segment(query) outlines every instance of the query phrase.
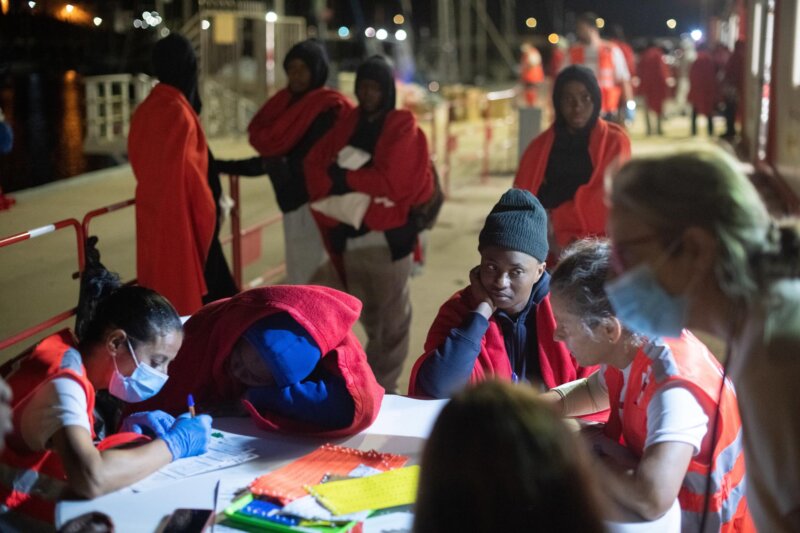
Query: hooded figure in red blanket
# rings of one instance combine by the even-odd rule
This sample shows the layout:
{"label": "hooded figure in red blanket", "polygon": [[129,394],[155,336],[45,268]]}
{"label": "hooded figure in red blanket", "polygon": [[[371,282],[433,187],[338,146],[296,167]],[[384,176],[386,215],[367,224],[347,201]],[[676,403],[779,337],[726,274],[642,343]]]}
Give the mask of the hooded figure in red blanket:
{"label": "hooded figure in red blanket", "polygon": [[531,191],[548,211],[554,237],[549,244],[552,257],[558,257],[560,250],[574,240],[589,236],[600,236],[605,234],[607,210],[603,200],[605,174],[611,165],[624,163],[630,156],[630,140],[622,127],[599,118],[601,106],[601,93],[595,76],[586,66],[574,65],[564,69],[554,83],[553,100],[556,117],[554,124],[530,143],[521,160],[513,186]]}
{"label": "hooded figure in red blanket", "polygon": [[669,70],[664,60],[664,51],[654,43],[642,53],[638,67],[640,75],[640,91],[644,98],[647,135],[652,135],[650,112],[654,112],[656,116],[656,132],[659,136],[663,134],[662,128],[663,106],[669,95],[669,88],[668,81],[670,77]]}
{"label": "hooded figure in red blanket", "polygon": [[138,283],[162,294],[173,304],[180,315],[192,314],[202,307],[202,298],[207,292],[204,269],[214,233],[216,221],[215,203],[208,182],[208,147],[196,110],[200,108],[197,92],[197,65],[191,46],[186,39],[177,34],[172,34],[157,43],[153,55],[153,65],[160,82],[136,110],[132,118],[128,141],[128,156],[137,181],[136,196],[137,271]]}
{"label": "hooded figure in red blanket", "polygon": [[314,39],[301,42],[291,48],[284,59],[283,65],[289,84],[267,101],[254,117],[248,127],[250,143],[263,159],[263,166],[269,175],[283,218],[287,279],[290,284],[303,284],[310,283],[318,269],[327,257],[317,228],[308,207],[308,197],[303,166],[306,155],[312,147],[333,125],[339,117],[353,107],[349,100],[337,91],[324,86],[328,76],[328,60],[324,48]]}
{"label": "hooded figure in red blanket", "polygon": [[580,367],[565,345],[553,339],[556,325],[549,302],[549,275],[546,271],[545,259],[548,253],[546,212],[540,203],[528,190],[511,189],[503,195],[487,217],[479,238],[480,264],[470,272],[470,286],[456,293],[441,308],[428,334],[424,353],[414,365],[410,376],[409,395],[448,398],[468,383],[475,383],[491,377],[535,383],[547,390],[567,382],[590,375],[597,367]]}
{"label": "hooded figure in red blanket", "polygon": [[155,406],[168,412],[179,412],[185,409],[188,394],[193,394],[199,412],[242,411],[240,403],[260,427],[270,430],[335,437],[357,433],[370,425],[378,414],[384,391],[377,383],[368,365],[363,349],[351,329],[358,317],[362,305],[357,299],[333,289],[317,286],[273,286],[246,291],[232,298],[207,305],[186,323],[184,343],[170,369],[172,378],[157,396],[143,407]]}
{"label": "hooded figure in red blanket", "polygon": [[[392,67],[384,58],[374,55],[357,68],[356,91],[359,107],[344,115],[329,133],[319,141],[308,155],[305,166],[308,189],[312,201],[329,199],[355,191],[368,196],[369,203],[362,220],[356,227],[314,211],[330,256],[349,292],[363,301],[364,309],[361,319],[369,339],[366,349],[370,364],[380,384],[389,392],[394,392],[408,351],[411,310],[408,283],[419,228],[412,215],[412,208],[428,201],[434,194],[433,172],[426,139],[410,111],[395,109],[396,94]],[[348,165],[342,161],[347,153],[361,154],[364,163]],[[343,168],[341,162],[350,168]]]}
{"label": "hooded figure in red blanket", "polygon": [[706,45],[701,43],[697,50],[697,56],[689,71],[690,90],[687,97],[689,102],[692,106],[691,127],[692,136],[697,134],[697,115],[705,115],[707,119],[707,130],[709,137],[714,135],[713,124],[713,117],[720,99],[720,89],[717,77],[717,66]]}

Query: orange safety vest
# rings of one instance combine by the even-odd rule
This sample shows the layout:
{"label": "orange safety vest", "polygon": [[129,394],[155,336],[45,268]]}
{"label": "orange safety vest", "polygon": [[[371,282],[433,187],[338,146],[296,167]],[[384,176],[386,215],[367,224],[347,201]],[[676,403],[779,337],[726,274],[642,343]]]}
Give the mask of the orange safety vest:
{"label": "orange safety vest", "polygon": [[[617,83],[615,73],[613,57],[613,45],[605,42],[600,45],[598,52],[598,60],[597,69],[595,73],[601,90],[602,102],[602,108],[601,110],[603,114],[616,112],[619,107],[619,103],[622,92],[620,87]],[[569,49],[570,63],[577,65],[585,65],[585,49],[583,44],[576,44]]]}
{"label": "orange safety vest", "polygon": [[[756,531],[745,498],[745,466],[742,441],[742,430],[736,395],[732,383],[726,379],[720,400],[718,400],[722,368],[706,346],[685,329],[680,338],[659,342],[649,342],[640,349],[633,360],[626,388],[623,392],[624,377],[621,370],[609,366],[604,374],[608,388],[610,403],[610,416],[604,431],[609,437],[619,441],[638,457],[642,457],[647,431],[647,407],[655,392],[669,384],[680,383],[693,393],[708,417],[708,430],[700,453],[692,459],[678,495],[682,513],[682,530],[698,531],[703,517],[706,488],[710,464],[712,489],[706,526],[707,531],[735,532]],[[716,435],[710,435],[718,409],[720,409]]]}
{"label": "orange safety vest", "polygon": [[[87,412],[93,440],[95,389],[86,376],[81,356],[75,347],[77,343],[73,335],[67,328],[46,338],[29,353],[3,368],[9,373],[3,376],[13,391],[12,408],[13,432],[7,437],[6,446],[0,457],[0,510],[13,510],[49,523],[53,522],[56,502],[68,491],[66,476],[59,456],[51,450],[33,451],[24,443],[19,429],[21,415],[29,402],[43,385],[56,378],[72,378],[83,388],[87,398]],[[100,451],[138,441],[150,440],[141,435],[133,433],[118,433],[103,440],[97,446]]]}

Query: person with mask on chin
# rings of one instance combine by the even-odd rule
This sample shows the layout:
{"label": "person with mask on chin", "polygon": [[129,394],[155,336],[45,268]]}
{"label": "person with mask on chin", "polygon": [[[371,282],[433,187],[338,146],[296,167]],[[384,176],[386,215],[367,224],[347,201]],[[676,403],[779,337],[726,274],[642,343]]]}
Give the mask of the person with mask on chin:
{"label": "person with mask on chin", "polygon": [[522,156],[513,186],[528,190],[536,196],[548,212],[551,225],[550,246],[551,258],[557,258],[561,249],[574,240],[590,236],[601,236],[605,234],[607,211],[603,201],[605,175],[611,166],[629,160],[631,151],[630,141],[623,128],[599,117],[601,108],[601,90],[593,73],[587,67],[574,65],[564,69],[555,80],[553,94],[555,121],[547,130],[533,140]]}
{"label": "person with mask on chin", "polygon": [[124,404],[144,401],[157,394],[167,380],[167,367],[175,357],[183,339],[182,325],[176,311],[166,299],[150,289],[136,286],[120,286],[119,279],[101,267],[86,271],[82,283],[76,332],[65,329],[47,337],[32,349],[3,365],[0,372],[14,394],[11,403],[13,427],[0,458],[3,480],[0,484],[1,525],[6,513],[34,522],[53,523],[56,501],[68,497],[93,498],[127,486],[145,477],[174,460],[204,453],[210,440],[211,418],[207,415],[174,417],[159,411],[134,413],[119,424],[117,418]]}
{"label": "person with mask on chin", "polygon": [[[623,309],[626,305],[613,281],[604,289],[612,267],[611,247],[607,240],[585,239],[572,244],[563,253],[551,277],[551,303],[557,323],[555,339],[564,343],[582,365],[600,365],[600,369],[589,377],[562,385],[542,395],[543,399],[557,405],[564,416],[579,416],[610,408],[609,419],[602,432],[613,442],[623,444],[634,457],[634,465],[627,465],[607,455],[597,462],[597,478],[605,494],[624,509],[646,520],[656,520],[669,510],[677,498],[681,508],[681,527],[684,532],[718,531],[727,532],[754,531],[745,493],[746,472],[741,439],[741,422],[735,391],[729,380],[723,380],[721,366],[704,344],[686,330],[671,331],[671,338],[661,338],[662,332],[650,327],[635,314],[621,313],[622,323],[612,307]],[[706,501],[706,481],[709,477],[715,481]]]}
{"label": "person with mask on chin", "polygon": [[248,127],[250,145],[260,154],[260,160],[272,183],[278,205],[283,214],[283,221],[287,282],[291,284],[307,284],[317,279],[318,268],[326,261],[327,256],[318,230],[308,206],[309,197],[303,165],[307,155],[316,142],[333,126],[337,119],[353,108],[353,104],[340,92],[325,86],[329,70],[327,54],[321,43],[313,38],[293,46],[285,56],[283,65],[287,78],[287,87],[279,91],[267,101],[253,118]]}
{"label": "person with mask on chin", "polygon": [[363,302],[362,320],[368,339],[366,350],[368,360],[379,383],[390,393],[396,392],[398,381],[408,350],[411,310],[410,293],[408,283],[412,267],[412,255],[421,228],[413,215],[413,208],[426,203],[434,196],[433,170],[426,138],[410,110],[395,109],[396,95],[393,67],[382,56],[374,56],[361,63],[356,74],[356,92],[358,107],[343,115],[329,132],[314,146],[304,163],[309,195],[315,205],[324,200],[354,193],[368,201],[362,219],[346,223],[315,210],[314,215],[333,264],[348,292]]}
{"label": "person with mask on chin", "polygon": [[449,398],[466,385],[492,378],[510,381],[531,383],[544,390],[590,375],[597,367],[580,367],[564,344],[553,340],[555,325],[549,298],[549,280],[545,259],[548,253],[546,211],[530,191],[511,189],[503,195],[487,217],[479,238],[480,265],[469,271],[470,285],[459,291],[443,304],[429,331],[423,353],[412,368],[409,386],[409,396]]}

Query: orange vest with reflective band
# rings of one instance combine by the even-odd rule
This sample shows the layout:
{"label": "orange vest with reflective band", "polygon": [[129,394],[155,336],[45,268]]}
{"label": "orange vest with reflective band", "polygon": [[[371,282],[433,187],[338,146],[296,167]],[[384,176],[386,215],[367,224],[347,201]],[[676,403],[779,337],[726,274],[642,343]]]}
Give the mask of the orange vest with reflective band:
{"label": "orange vest with reflective band", "polygon": [[[604,114],[618,111],[621,94],[621,89],[616,81],[613,57],[613,45],[604,42],[598,47],[597,64],[597,68],[595,72],[601,92],[602,98],[602,107],[601,112]],[[585,49],[583,44],[576,44],[569,49],[570,60],[570,64],[579,65],[585,65]]]}
{"label": "orange vest with reflective band", "polygon": [[[738,532],[754,532],[755,528],[747,506],[745,495],[745,466],[742,441],[742,431],[736,396],[732,383],[726,379],[720,402],[718,399],[722,368],[707,347],[685,329],[680,338],[650,342],[642,347],[633,360],[627,385],[623,391],[624,377],[619,369],[608,367],[604,374],[608,388],[611,412],[604,432],[611,438],[618,440],[638,457],[642,457],[647,431],[647,408],[654,393],[669,384],[680,383],[692,393],[702,407],[708,419],[708,431],[699,454],[692,459],[678,495],[682,516],[682,531],[698,531],[703,518],[706,487],[710,463],[712,485],[705,531]],[[715,438],[710,435],[718,407],[720,411]]]}
{"label": "orange vest with reflective band", "polygon": [[[3,367],[8,373],[4,377],[13,391],[12,412],[14,431],[6,438],[6,446],[0,457],[0,512],[11,510],[29,515],[46,522],[53,522],[56,502],[69,490],[66,476],[59,456],[51,450],[33,451],[25,444],[19,431],[22,413],[37,391],[46,383],[57,378],[69,378],[75,380],[87,395],[87,412],[90,428],[94,427],[94,416],[95,390],[86,375],[81,356],[75,347],[77,343],[71,332],[66,329],[46,338],[28,354]],[[136,433],[119,433],[106,438],[97,445],[100,451],[133,442],[150,440]],[[95,438],[93,428],[91,434]]]}

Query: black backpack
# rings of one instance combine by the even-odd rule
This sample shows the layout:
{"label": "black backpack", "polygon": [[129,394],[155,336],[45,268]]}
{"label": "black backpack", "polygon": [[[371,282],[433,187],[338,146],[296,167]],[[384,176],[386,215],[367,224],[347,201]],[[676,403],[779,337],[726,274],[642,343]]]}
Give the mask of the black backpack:
{"label": "black backpack", "polygon": [[409,219],[418,233],[423,231],[432,229],[436,222],[445,198],[437,171],[435,165],[431,164],[432,174],[434,189],[432,196],[427,201],[412,207],[409,213]]}

